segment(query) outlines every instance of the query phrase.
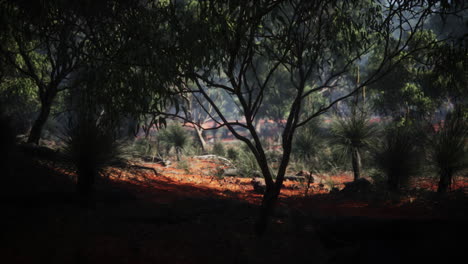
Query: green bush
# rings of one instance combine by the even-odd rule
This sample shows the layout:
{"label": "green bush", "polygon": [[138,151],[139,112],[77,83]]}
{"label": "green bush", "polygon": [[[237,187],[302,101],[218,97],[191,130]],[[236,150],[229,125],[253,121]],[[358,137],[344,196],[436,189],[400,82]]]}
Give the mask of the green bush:
{"label": "green bush", "polygon": [[155,157],[158,153],[158,151],[156,142],[151,140],[147,138],[138,138],[133,141],[132,147],[132,151],[134,155],[139,156],[150,156]]}
{"label": "green bush", "polygon": [[226,151],[222,142],[215,142],[213,146],[212,153],[215,155],[223,157],[226,155]]}
{"label": "green bush", "polygon": [[238,159],[239,153],[235,148],[228,148],[226,154],[228,159],[232,161],[236,161]]}
{"label": "green bush", "polygon": [[252,177],[258,174],[260,171],[258,164],[254,155],[246,145],[243,145],[240,149],[238,157],[236,161],[235,160],[235,165],[238,170],[239,174],[244,177]]}

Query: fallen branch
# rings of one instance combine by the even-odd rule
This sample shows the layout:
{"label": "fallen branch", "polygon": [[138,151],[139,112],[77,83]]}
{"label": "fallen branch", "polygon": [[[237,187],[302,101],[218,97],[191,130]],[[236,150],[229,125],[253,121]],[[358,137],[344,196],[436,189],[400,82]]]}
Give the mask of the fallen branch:
{"label": "fallen branch", "polygon": [[143,166],[139,165],[130,165],[129,168],[134,168],[139,169],[148,170],[152,171],[155,175],[155,176],[159,176],[159,174],[154,168],[150,167]]}

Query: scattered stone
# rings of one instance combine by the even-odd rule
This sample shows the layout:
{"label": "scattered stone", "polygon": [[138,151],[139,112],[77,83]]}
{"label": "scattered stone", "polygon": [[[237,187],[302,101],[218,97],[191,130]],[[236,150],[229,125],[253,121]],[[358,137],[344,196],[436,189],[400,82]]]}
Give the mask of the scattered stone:
{"label": "scattered stone", "polygon": [[234,168],[227,168],[226,170],[225,168],[225,172],[224,170],[223,176],[238,176],[239,174],[238,170]]}

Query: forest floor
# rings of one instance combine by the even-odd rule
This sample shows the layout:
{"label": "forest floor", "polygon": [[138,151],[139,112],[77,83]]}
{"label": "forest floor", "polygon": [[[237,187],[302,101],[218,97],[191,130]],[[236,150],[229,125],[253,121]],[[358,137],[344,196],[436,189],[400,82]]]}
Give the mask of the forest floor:
{"label": "forest floor", "polygon": [[266,235],[258,237],[252,232],[262,195],[255,194],[248,178],[224,177],[214,176],[223,165],[209,160],[188,159],[190,169],[177,169],[176,163],[169,167],[148,163],[139,165],[155,169],[137,169],[125,170],[114,168],[108,170],[108,178],[98,181],[93,204],[84,206],[76,196],[73,173],[64,164],[25,159],[17,168],[13,177],[5,177],[0,191],[1,220],[0,255],[3,263],[300,263],[304,262],[323,263],[450,263],[460,257],[466,258],[466,251],[468,201],[466,193],[468,182],[464,178],[457,180],[455,190],[442,197],[432,192],[437,182],[430,178],[421,178],[411,183],[411,191],[399,195],[377,192],[354,195],[339,193],[329,194],[324,183],[340,188],[353,179],[350,174],[326,176],[312,184],[308,195],[304,197],[304,184],[286,180],[279,203]]}

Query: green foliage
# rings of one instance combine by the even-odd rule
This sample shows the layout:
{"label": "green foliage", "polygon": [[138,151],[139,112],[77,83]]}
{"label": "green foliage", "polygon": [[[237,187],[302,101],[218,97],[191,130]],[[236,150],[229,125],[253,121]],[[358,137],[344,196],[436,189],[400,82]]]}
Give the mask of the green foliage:
{"label": "green foliage", "polygon": [[299,128],[295,137],[292,144],[293,144],[292,154],[295,158],[307,161],[310,161],[318,157],[318,153],[324,150],[323,149],[325,144],[323,134],[320,129],[318,122],[314,120],[315,121],[309,122],[305,127]]}
{"label": "green foliage", "polygon": [[370,122],[370,118],[367,111],[359,111],[353,113],[348,117],[341,118],[337,116],[334,121],[331,128],[331,142],[341,147],[342,150],[347,153],[350,154],[354,148],[357,149],[362,149],[374,145],[376,137],[379,131],[377,125]]}
{"label": "green foliage", "polygon": [[223,143],[221,142],[215,142],[213,146],[212,153],[219,156],[223,157],[226,156],[226,151]]}
{"label": "green foliage", "polygon": [[[416,118],[431,116],[437,108],[443,104],[445,100],[450,93],[451,87],[447,85],[440,85],[451,78],[442,77],[442,75],[448,76],[447,72],[454,72],[455,67],[451,63],[437,58],[448,49],[443,45],[435,42],[437,36],[430,30],[425,30],[415,33],[412,37],[409,47],[418,52],[409,53],[403,52],[394,58],[394,63],[399,66],[388,69],[389,73],[370,87],[374,98],[374,105],[381,113],[403,118]],[[371,71],[379,66],[383,47],[379,46],[378,49],[370,60],[370,65],[367,70]],[[460,76],[460,70],[456,73]]]}
{"label": "green foliage", "polygon": [[15,72],[7,72],[0,84],[0,105],[2,105],[4,113],[12,118],[12,124],[18,131],[18,133],[26,133],[33,121],[33,117],[39,108],[39,103],[34,84],[31,79],[17,75]]}

